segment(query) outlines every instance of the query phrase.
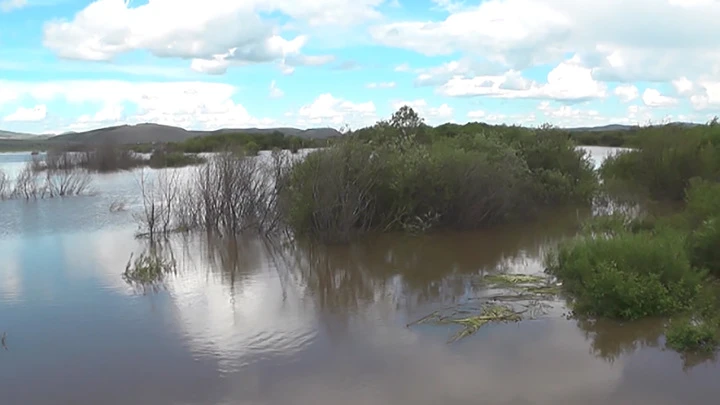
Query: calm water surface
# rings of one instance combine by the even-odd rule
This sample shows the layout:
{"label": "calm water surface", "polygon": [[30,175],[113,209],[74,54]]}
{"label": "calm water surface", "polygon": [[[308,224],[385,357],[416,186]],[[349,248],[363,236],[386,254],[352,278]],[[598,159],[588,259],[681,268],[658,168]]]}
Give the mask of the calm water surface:
{"label": "calm water surface", "polygon": [[[712,359],[694,358],[663,350],[660,324],[652,321],[629,325],[565,320],[561,301],[537,320],[483,327],[477,334],[449,346],[445,341],[456,329],[429,325],[407,328],[406,324],[436,309],[482,295],[481,275],[494,272],[541,273],[543,252],[576,232],[578,221],[590,214],[583,209],[560,212],[536,223],[471,233],[447,233],[418,237],[384,236],[347,247],[280,246],[257,240],[211,240],[206,237],[177,238],[167,248],[178,261],[178,270],[159,292],[137,290],[120,278],[130,254],[143,252],[144,243],[135,239],[132,213],[140,206],[133,172],[97,176],[94,181],[95,196],[31,202],[7,201],[0,203],[0,333],[6,330],[8,351],[0,350],[0,404],[24,405],[47,404],[290,404],[294,405],[421,404],[625,404],[654,405],[715,403],[720,395],[720,369]],[[26,156],[0,154],[0,167],[17,171]],[[127,211],[111,213],[108,208],[113,201],[124,201]],[[593,157],[598,163],[611,149],[592,148]]]}

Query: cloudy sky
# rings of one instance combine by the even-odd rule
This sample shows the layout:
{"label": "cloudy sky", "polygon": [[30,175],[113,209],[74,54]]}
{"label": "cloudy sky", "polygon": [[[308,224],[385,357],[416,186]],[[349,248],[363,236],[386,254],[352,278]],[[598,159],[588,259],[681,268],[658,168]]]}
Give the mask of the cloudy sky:
{"label": "cloudy sky", "polygon": [[720,110],[720,0],[709,0],[144,0],[0,0],[0,129],[36,133],[87,129],[124,123],[152,122],[192,128],[298,126],[360,127],[386,117],[403,104],[411,105],[431,123],[476,121],[538,125],[546,122],[562,126],[597,125],[612,123],[644,124],[669,120],[705,122]]}

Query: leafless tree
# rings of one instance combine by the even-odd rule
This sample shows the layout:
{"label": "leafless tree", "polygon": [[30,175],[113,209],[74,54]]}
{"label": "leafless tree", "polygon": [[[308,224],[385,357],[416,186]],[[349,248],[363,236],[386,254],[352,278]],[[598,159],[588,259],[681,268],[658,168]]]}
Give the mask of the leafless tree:
{"label": "leafless tree", "polygon": [[9,197],[8,192],[9,194],[9,179],[5,172],[4,171],[0,169],[0,200],[3,200]]}
{"label": "leafless tree", "polygon": [[147,170],[141,169],[138,179],[138,183],[140,187],[143,210],[135,216],[141,228],[141,234],[153,239],[157,236],[167,234],[172,231],[173,213],[178,196],[179,191],[178,172],[170,169],[165,169],[156,171],[157,174],[155,179],[151,179]]}
{"label": "leafless tree", "polygon": [[37,199],[42,193],[38,180],[38,173],[33,168],[32,162],[29,162],[18,175],[16,179],[14,189],[12,193],[12,197],[26,199],[24,200]]}
{"label": "leafless tree", "polygon": [[92,178],[86,170],[74,168],[70,166],[65,166],[64,168],[54,169],[50,169],[46,171],[44,191],[49,198],[70,196],[82,194],[90,185]]}

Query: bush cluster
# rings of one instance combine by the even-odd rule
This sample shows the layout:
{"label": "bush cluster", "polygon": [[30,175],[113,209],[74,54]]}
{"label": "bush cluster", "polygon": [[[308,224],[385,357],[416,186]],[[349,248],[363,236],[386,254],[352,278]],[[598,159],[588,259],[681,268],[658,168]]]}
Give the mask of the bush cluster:
{"label": "bush cluster", "polygon": [[543,129],[537,130],[509,127],[504,131],[486,129],[473,134],[449,132],[445,135],[425,132],[422,122],[410,109],[401,110],[390,120],[351,134],[329,147],[311,154],[290,172],[283,199],[287,201],[285,216],[296,232],[309,235],[327,242],[344,242],[363,232],[397,230],[421,231],[436,228],[473,229],[532,217],[545,208],[562,204],[589,203],[596,189],[597,181],[590,158],[562,133]]}
{"label": "bush cluster", "polygon": [[610,158],[601,166],[600,175],[604,182],[623,186],[653,199],[683,202],[680,211],[661,218],[615,215],[596,217],[584,227],[584,232],[576,239],[565,243],[547,257],[547,270],[561,280],[572,298],[573,308],[579,315],[629,320],[645,317],[666,316],[673,318],[666,333],[666,342],[669,347],[682,351],[713,350],[720,342],[720,324],[717,280],[720,275],[720,170],[720,131],[715,121],[708,125],[688,128],[670,126],[650,128],[640,134],[640,148]]}

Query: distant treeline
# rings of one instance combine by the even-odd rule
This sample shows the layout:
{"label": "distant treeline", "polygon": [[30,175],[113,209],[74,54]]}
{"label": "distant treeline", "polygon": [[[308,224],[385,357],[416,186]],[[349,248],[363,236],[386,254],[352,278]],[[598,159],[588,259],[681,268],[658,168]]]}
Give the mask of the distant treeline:
{"label": "distant treeline", "polygon": [[[188,153],[206,153],[240,149],[249,154],[255,154],[261,150],[285,149],[295,152],[304,148],[315,148],[327,145],[327,139],[312,139],[295,136],[287,136],[277,130],[272,133],[265,134],[229,133],[194,137],[182,142],[167,143],[164,147],[168,151]],[[148,153],[154,150],[155,146],[151,144],[133,145],[132,148],[135,152]]]}
{"label": "distant treeline", "polygon": [[[335,141],[338,137],[320,139],[286,135],[279,131],[264,134],[230,133],[194,137],[180,142],[163,143],[163,150],[170,152],[193,153],[204,153],[231,150],[242,150],[248,154],[254,154],[261,150],[285,149],[295,152],[299,149],[325,147]],[[639,147],[641,135],[661,127],[671,128],[677,132],[682,132],[692,128],[676,124],[667,124],[647,127],[633,127],[623,130],[569,130],[546,125],[541,126],[544,131],[562,134],[579,145],[586,146]],[[427,140],[443,138],[454,138],[465,135],[471,135],[490,130],[501,133],[515,133],[526,132],[533,129],[514,125],[492,125],[480,122],[462,124],[447,123],[434,127],[423,124],[418,127],[417,138]],[[42,151],[58,148],[81,151],[87,149],[88,145],[79,143],[59,143],[55,141],[6,140],[0,139],[0,152],[37,150]],[[124,146],[136,152],[149,153],[158,149],[158,143],[141,143]],[[351,131],[357,138],[371,140],[376,129],[375,125]]]}

